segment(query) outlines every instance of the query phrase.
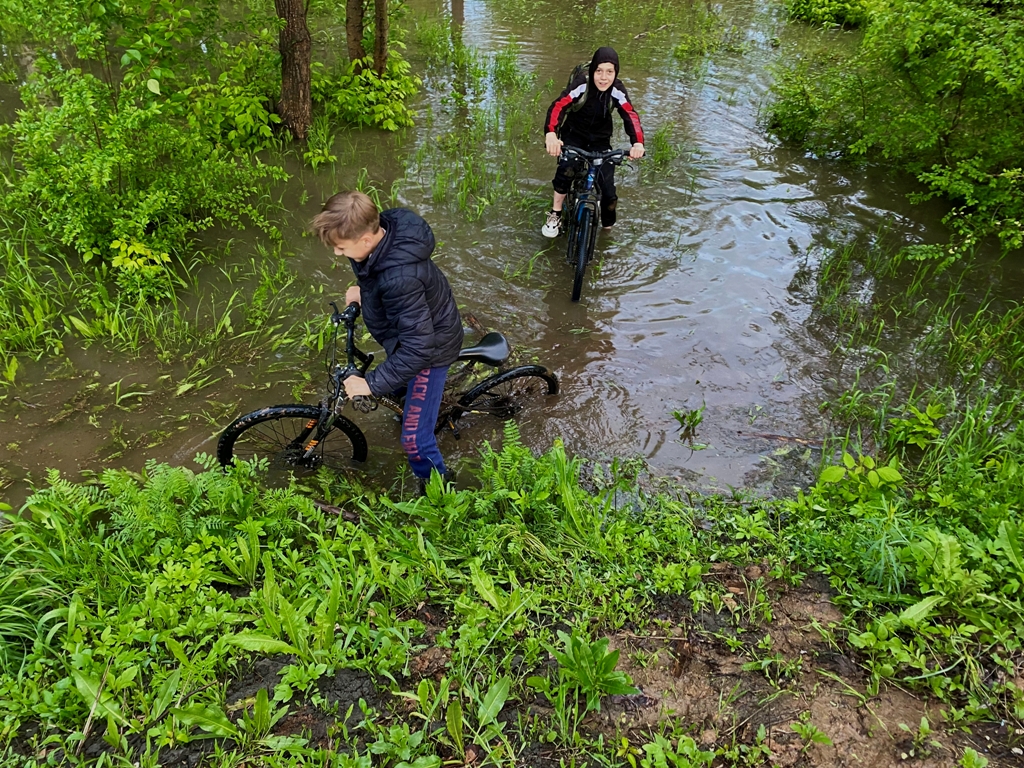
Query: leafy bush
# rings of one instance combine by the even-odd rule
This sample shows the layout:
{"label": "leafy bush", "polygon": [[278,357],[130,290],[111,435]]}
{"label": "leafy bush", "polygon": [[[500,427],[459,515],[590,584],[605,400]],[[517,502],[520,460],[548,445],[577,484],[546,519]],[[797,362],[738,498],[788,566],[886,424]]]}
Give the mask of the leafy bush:
{"label": "leafy bush", "polygon": [[825,25],[844,25],[859,26],[864,25],[869,21],[872,5],[871,0],[787,0],[786,5],[791,17],[813,23]]}
{"label": "leafy bush", "polygon": [[[863,630],[851,634],[851,642],[866,652],[876,677],[924,680],[937,696],[964,704],[971,715],[1007,709],[1017,717],[1024,716],[1024,692],[1013,681],[1024,650],[1024,529],[1020,514],[1024,504],[1024,473],[1018,460],[1024,441],[1021,427],[995,437],[995,444],[978,451],[978,431],[985,428],[970,407],[959,417],[963,426],[947,425],[948,433],[939,438],[935,422],[942,418],[943,409],[931,404],[924,409],[909,408],[911,419],[893,419],[888,439],[893,456],[886,464],[845,454],[843,464],[824,469],[817,485],[789,505],[799,522],[790,529],[795,551],[807,564],[829,575],[844,604],[856,608],[865,618]],[[912,446],[919,459],[913,469],[900,465],[900,445]]]}
{"label": "leafy bush", "polygon": [[413,113],[405,102],[416,93],[421,81],[412,74],[410,64],[394,50],[389,53],[387,68],[382,76],[374,71],[372,57],[338,66],[333,73],[326,73],[322,67],[315,67],[311,91],[314,102],[333,119],[338,119],[354,125],[376,126],[391,131],[413,125]]}
{"label": "leafy bush", "polygon": [[193,234],[216,223],[243,227],[247,221],[269,230],[268,221],[251,203],[266,178],[283,178],[283,173],[256,160],[237,156],[181,122],[168,119],[166,104],[144,85],[122,88],[115,97],[111,87],[81,70],[57,71],[23,89],[25,106],[16,122],[3,130],[19,168],[8,181],[10,187],[1,202],[5,209],[33,211],[44,232],[76,250],[86,262],[95,257],[110,259],[114,241],[124,241],[157,251],[180,251]]}
{"label": "leafy bush", "polygon": [[991,4],[967,0],[892,0],[876,10],[857,51],[850,58],[828,50],[783,69],[774,88],[775,100],[768,112],[768,127],[782,139],[800,142],[816,153],[884,159],[915,174],[928,189],[917,198],[943,196],[955,204],[946,221],[955,232],[958,253],[970,252],[982,236],[997,235],[1007,250],[1024,246],[1024,190],[1020,136],[1024,128],[1024,90],[1020,89],[1024,62],[1024,10],[1018,4]]}
{"label": "leafy bush", "polygon": [[[248,153],[267,145],[274,116],[267,110],[276,87],[271,33],[265,31],[236,45],[223,41],[215,3],[192,4],[171,0],[151,16],[120,6],[88,5],[62,0],[54,4],[32,0],[10,6],[4,20],[11,33],[31,40],[38,53],[21,94],[24,105],[15,121],[0,130],[14,160],[0,204],[6,221],[22,216],[34,231],[73,249],[86,261],[97,258],[136,273],[122,285],[151,298],[153,291],[139,283],[138,275],[163,270],[163,253],[180,253],[195,233],[215,225],[271,227],[253,203],[268,178],[285,178],[282,170],[264,165]],[[155,254],[145,265],[116,259],[120,244],[125,244],[137,254]]]}

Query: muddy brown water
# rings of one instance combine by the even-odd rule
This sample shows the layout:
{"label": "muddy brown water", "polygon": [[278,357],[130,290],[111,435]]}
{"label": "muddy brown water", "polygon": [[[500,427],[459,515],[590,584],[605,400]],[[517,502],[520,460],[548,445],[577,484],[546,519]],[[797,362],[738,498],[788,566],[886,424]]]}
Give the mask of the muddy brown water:
{"label": "muddy brown water", "polygon": [[[284,248],[300,285],[317,290],[295,314],[309,317],[324,310],[327,298],[340,296],[352,276],[301,230],[328,195],[355,182],[363,166],[373,182],[428,218],[440,243],[436,256],[464,309],[488,328],[502,330],[524,355],[549,365],[561,378],[563,392],[547,410],[530,414],[521,425],[526,441],[539,449],[561,436],[570,451],[596,459],[641,456],[660,474],[696,480],[709,487],[768,486],[776,476],[781,454],[809,472],[819,459],[810,448],[826,430],[818,409],[837,366],[831,342],[811,326],[810,298],[793,284],[798,271],[812,269],[832,244],[885,231],[903,242],[941,242],[947,237],[939,204],[912,205],[906,200],[915,183],[881,168],[846,165],[777,145],[757,126],[775,62],[827,37],[835,44],[848,44],[842,34],[787,24],[778,5],[752,0],[728,0],[720,6],[732,43],[701,66],[675,60],[659,43],[645,43],[642,28],[599,33],[564,4],[469,1],[452,5],[415,0],[412,19],[462,14],[464,42],[490,57],[513,38],[521,45],[520,67],[546,83],[532,142],[517,154],[520,205],[499,201],[476,220],[431,196],[432,169],[413,173],[417,150],[443,132],[460,130],[460,112],[443,107],[451,81],[425,65],[410,34],[410,59],[424,77],[417,127],[396,136],[372,130],[338,130],[335,145],[339,163],[315,173],[286,157],[292,180],[270,191],[283,202]],[[17,504],[50,466],[68,474],[121,465],[138,470],[148,458],[187,464],[198,451],[213,452],[218,431],[237,414],[275,402],[289,402],[304,373],[320,382],[321,360],[288,348],[253,359],[222,359],[209,371],[218,382],[176,397],[185,368],[69,342],[66,360],[23,361],[19,380],[0,405],[0,483],[7,500]],[[623,76],[649,136],[664,126],[682,151],[663,173],[619,169],[620,224],[597,238],[599,268],[591,269],[578,305],[569,300],[571,273],[563,258],[563,241],[549,242],[539,232],[554,163],[543,151],[540,125],[544,109],[574,64],[608,42],[620,49]],[[394,420],[382,411],[356,418],[368,435],[372,455],[362,470],[389,483],[402,463]],[[975,287],[1020,296],[1019,281],[1002,261],[980,260]],[[441,447],[454,463],[470,463],[495,425],[473,425],[458,443],[446,435]],[[706,407],[693,445],[681,440],[673,411]],[[233,259],[259,258],[254,236],[245,234],[232,245]],[[203,274],[202,286],[215,289],[222,276],[212,267]],[[510,276],[537,254],[531,274]]]}

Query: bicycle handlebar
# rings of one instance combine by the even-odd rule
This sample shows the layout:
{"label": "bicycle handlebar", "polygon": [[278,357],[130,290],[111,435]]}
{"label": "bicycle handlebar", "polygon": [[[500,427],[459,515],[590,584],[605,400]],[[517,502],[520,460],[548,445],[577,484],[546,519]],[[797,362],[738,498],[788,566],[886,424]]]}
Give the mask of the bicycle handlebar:
{"label": "bicycle handlebar", "polygon": [[331,322],[336,326],[343,323],[348,327],[354,327],[355,320],[359,317],[361,311],[360,304],[356,302],[351,302],[344,311],[339,311],[338,307],[336,302],[330,300],[329,304],[334,310],[331,316]]}
{"label": "bicycle handlebar", "polygon": [[[330,318],[333,325],[337,327],[344,324],[346,332],[345,348],[346,356],[346,364],[343,368],[339,366],[335,369],[336,395],[340,396],[343,389],[342,381],[354,375],[364,377],[375,356],[361,351],[355,346],[354,335],[355,323],[361,313],[361,308],[359,302],[350,302],[343,312],[339,310],[336,302],[330,300],[329,304],[333,310]],[[378,407],[375,397],[357,396],[352,399],[353,407],[364,413],[368,413]],[[362,365],[356,365],[357,359]]]}
{"label": "bicycle handlebar", "polygon": [[592,162],[596,160],[599,164],[606,162],[617,164],[624,162],[628,157],[629,149],[617,149],[593,151],[587,151],[577,147],[563,145],[561,151],[561,159],[571,160],[577,158],[586,160]]}

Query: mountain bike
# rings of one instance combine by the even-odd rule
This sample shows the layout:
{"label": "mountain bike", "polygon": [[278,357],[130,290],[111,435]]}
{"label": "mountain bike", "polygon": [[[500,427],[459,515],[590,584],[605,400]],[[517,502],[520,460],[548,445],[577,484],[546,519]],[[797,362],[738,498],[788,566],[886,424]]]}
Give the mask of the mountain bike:
{"label": "mountain bike", "polygon": [[574,270],[572,301],[577,302],[580,298],[586,267],[593,257],[600,214],[600,189],[596,182],[597,175],[604,164],[618,165],[628,159],[628,150],[621,149],[591,152],[569,146],[563,146],[560,159],[572,161],[576,171],[569,193],[563,206],[564,230],[567,234],[567,261]]}
{"label": "mountain bike", "polygon": [[[239,459],[267,458],[272,468],[296,471],[315,471],[321,467],[338,470],[366,460],[368,451],[366,438],[359,426],[341,412],[351,399],[354,410],[367,413],[382,405],[401,416],[403,409],[401,398],[393,396],[348,398],[343,381],[351,375],[364,375],[375,358],[356,347],[354,340],[355,323],[360,313],[360,305],[353,302],[340,312],[335,302],[330,302],[333,311],[330,317],[334,327],[327,366],[328,387],[319,405],[293,404],[269,406],[238,417],[221,433],[216,456],[224,467]],[[457,439],[461,436],[459,420],[469,414],[485,414],[507,420],[517,415],[529,402],[558,394],[559,386],[556,376],[541,365],[526,365],[500,370],[511,354],[510,344],[500,332],[489,332],[474,346],[462,349],[447,378],[435,432],[450,430]],[[338,363],[338,331],[344,325],[346,365]],[[477,365],[500,369],[481,379]]]}

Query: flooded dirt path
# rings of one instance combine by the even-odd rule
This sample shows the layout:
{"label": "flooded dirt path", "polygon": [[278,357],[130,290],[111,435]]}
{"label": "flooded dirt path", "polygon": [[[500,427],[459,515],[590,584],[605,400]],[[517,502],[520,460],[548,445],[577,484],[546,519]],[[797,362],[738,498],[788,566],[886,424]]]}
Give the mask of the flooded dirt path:
{"label": "flooded dirt path", "polygon": [[[417,126],[399,137],[375,131],[338,131],[335,165],[315,173],[286,157],[292,180],[272,192],[286,208],[282,228],[288,265],[296,274],[294,319],[315,317],[352,279],[301,229],[327,196],[364,178],[428,218],[440,242],[436,258],[449,277],[463,309],[488,328],[503,330],[524,358],[535,358],[558,372],[563,392],[548,413],[521,425],[526,440],[539,448],[562,436],[569,450],[596,459],[641,455],[659,473],[717,487],[771,484],[782,453],[791,464],[811,468],[826,426],[818,410],[835,367],[832,344],[812,322],[810,300],[795,284],[833,244],[885,232],[903,242],[945,240],[941,206],[908,204],[912,183],[877,168],[851,167],[779,147],[757,126],[774,62],[829,34],[784,22],[781,6],[754,0],[730,0],[719,8],[727,42],[704,63],[675,58],[670,47],[671,19],[664,30],[610,26],[586,8],[553,3],[471,0],[454,6],[419,0],[411,4],[410,27],[462,14],[461,41],[488,61],[513,40],[519,43],[518,69],[536,76],[538,105],[527,127],[532,142],[506,147],[505,168],[517,188],[475,217],[435,190],[442,167],[425,159],[440,139],[467,130],[468,110],[485,109],[497,96],[485,86],[460,103],[456,79],[428,61],[410,32],[409,58],[424,76]],[[187,463],[197,451],[213,452],[215,435],[236,414],[275,402],[315,401],[323,363],[293,344],[254,358],[218,359],[202,385],[182,389],[190,374],[179,365],[70,345],[67,361],[30,363],[0,408],[0,457],[9,500],[22,499],[26,477],[39,481],[46,466],[69,472],[121,464],[137,469],[149,458]],[[544,154],[540,127],[544,110],[573,66],[609,42],[621,51],[622,75],[650,138],[659,130],[678,155],[660,169],[649,163],[618,171],[620,224],[598,237],[598,262],[590,272],[578,305],[569,300],[571,273],[563,258],[564,241],[549,242],[539,234],[555,162]],[[371,458],[364,470],[387,481],[401,463],[394,422],[380,412],[357,418],[371,441]],[[489,431],[477,430],[456,443],[446,435],[441,448],[456,460],[470,460]],[[674,412],[705,407],[695,440],[681,442]],[[231,255],[240,265],[259,257],[254,242],[238,239]],[[211,267],[202,284],[216,287],[224,272]],[[978,285],[991,288],[992,276],[978,273]]]}

